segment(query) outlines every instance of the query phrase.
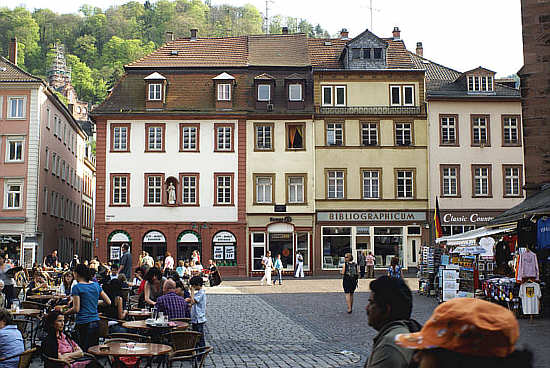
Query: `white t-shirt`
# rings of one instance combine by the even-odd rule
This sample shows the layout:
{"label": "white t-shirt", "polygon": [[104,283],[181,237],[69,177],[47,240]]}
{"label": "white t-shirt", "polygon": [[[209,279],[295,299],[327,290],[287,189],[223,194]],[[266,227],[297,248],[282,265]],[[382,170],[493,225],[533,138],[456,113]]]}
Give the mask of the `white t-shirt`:
{"label": "white t-shirt", "polygon": [[522,301],[522,308],[524,314],[539,314],[539,299],[541,296],[541,292],[539,284],[534,282],[527,282],[520,286],[519,296]]}
{"label": "white t-shirt", "polygon": [[273,264],[271,257],[264,256],[262,259],[264,265],[266,269],[268,268],[272,268]]}

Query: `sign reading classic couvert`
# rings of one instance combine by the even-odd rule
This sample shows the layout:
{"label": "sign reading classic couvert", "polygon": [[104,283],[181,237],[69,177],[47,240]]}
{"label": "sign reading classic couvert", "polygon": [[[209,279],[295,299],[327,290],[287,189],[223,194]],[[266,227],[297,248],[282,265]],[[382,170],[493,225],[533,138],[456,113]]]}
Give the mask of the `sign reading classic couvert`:
{"label": "sign reading classic couvert", "polygon": [[338,212],[333,211],[331,212],[321,212],[317,213],[317,222],[330,221],[378,221],[382,222],[391,221],[426,221],[426,213],[418,211],[413,212],[411,211],[353,211],[349,212],[337,211]]}

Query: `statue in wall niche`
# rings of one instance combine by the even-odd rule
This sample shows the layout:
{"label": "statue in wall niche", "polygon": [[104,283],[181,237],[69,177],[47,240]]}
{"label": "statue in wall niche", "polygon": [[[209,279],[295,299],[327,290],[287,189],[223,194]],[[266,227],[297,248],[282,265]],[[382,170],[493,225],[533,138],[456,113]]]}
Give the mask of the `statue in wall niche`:
{"label": "statue in wall niche", "polygon": [[174,187],[173,183],[170,183],[167,189],[168,201],[169,204],[175,204],[176,200],[176,196],[175,185]]}

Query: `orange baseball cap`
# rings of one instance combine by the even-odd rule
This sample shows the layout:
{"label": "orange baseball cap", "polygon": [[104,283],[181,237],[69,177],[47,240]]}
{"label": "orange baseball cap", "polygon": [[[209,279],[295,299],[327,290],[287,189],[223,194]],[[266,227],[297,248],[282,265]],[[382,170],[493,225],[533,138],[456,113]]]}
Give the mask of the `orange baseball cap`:
{"label": "orange baseball cap", "polygon": [[395,342],[400,346],[411,349],[420,350],[440,348],[468,355],[492,357],[506,357],[514,350],[515,344],[519,336],[519,324],[511,311],[497,304],[478,299],[468,298],[456,298],[441,304],[434,311],[430,318],[419,332],[396,335]]}

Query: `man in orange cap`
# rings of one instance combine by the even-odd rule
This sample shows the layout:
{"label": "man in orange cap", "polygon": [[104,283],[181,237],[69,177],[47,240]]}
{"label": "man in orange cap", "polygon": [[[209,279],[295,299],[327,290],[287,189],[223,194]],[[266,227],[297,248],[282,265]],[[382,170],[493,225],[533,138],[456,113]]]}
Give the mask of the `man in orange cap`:
{"label": "man in orange cap", "polygon": [[412,360],[417,363],[420,368],[480,368],[532,368],[532,352],[515,350],[515,344],[519,336],[519,325],[513,313],[499,305],[478,299],[466,298],[456,298],[442,304],[437,307],[430,318],[419,332],[395,335],[395,343],[402,347],[415,350]]}

